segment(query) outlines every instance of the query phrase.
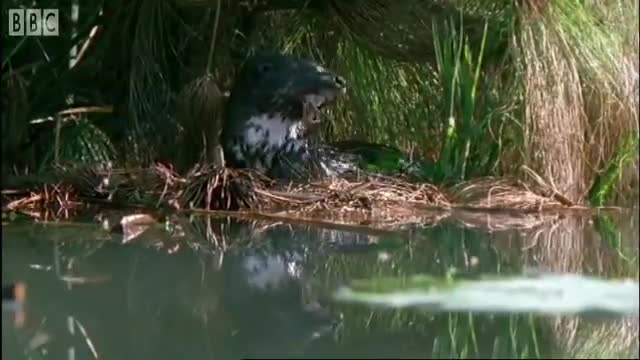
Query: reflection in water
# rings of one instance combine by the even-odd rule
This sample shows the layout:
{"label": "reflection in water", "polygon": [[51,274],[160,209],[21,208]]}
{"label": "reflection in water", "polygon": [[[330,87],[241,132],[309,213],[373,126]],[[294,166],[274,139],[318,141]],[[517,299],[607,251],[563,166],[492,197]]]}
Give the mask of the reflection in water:
{"label": "reflection in water", "polygon": [[183,358],[304,357],[534,357],[568,355],[592,356],[617,354],[629,357],[638,353],[638,319],[543,318],[526,315],[434,314],[408,310],[396,311],[330,303],[328,293],[350,279],[425,273],[441,276],[456,268],[461,275],[518,273],[527,267],[611,277],[638,277],[638,262],[637,225],[627,235],[629,218],[611,218],[600,225],[601,219],[555,216],[532,222],[517,221],[516,229],[490,224],[492,219],[466,214],[457,217],[456,223],[443,223],[385,237],[300,226],[208,218],[173,218],[162,224],[147,219],[132,232],[125,226],[117,226],[122,216],[114,213],[101,216],[98,222],[39,225],[18,221],[3,227],[3,285],[18,280],[28,283],[24,327],[18,328],[3,315],[3,357],[22,358],[26,352],[49,358],[96,358],[168,359]]}
{"label": "reflection in water", "polygon": [[3,311],[7,310],[13,313],[14,322],[15,328],[21,328],[24,324],[25,320],[24,305],[26,294],[26,285],[21,282],[4,285],[2,287],[2,307]]}

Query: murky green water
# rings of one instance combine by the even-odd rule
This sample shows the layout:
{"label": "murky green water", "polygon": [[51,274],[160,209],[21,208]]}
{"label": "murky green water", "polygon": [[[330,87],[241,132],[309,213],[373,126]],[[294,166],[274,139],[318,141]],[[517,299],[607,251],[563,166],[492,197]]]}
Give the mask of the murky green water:
{"label": "murky green water", "polygon": [[[2,221],[2,284],[21,281],[28,285],[24,309],[3,307],[2,358],[91,359],[233,359],[259,357],[486,358],[638,356],[638,307],[627,291],[597,294],[588,287],[566,292],[555,290],[529,297],[518,289],[511,289],[514,301],[528,300],[537,310],[479,311],[477,305],[489,296],[474,292],[452,310],[445,296],[439,306],[398,308],[335,300],[336,289],[351,285],[353,280],[426,274],[439,279],[460,279],[470,282],[491,274],[503,278],[531,273],[577,274],[602,279],[631,278],[630,286],[638,286],[638,215],[573,217],[567,215],[515,221],[490,215],[461,215],[438,225],[415,226],[377,236],[302,226],[213,218],[174,218],[136,231],[105,230],[104,223],[119,223],[121,215],[112,213],[70,223],[40,223],[20,218]],[[606,312],[596,306],[576,314],[568,312],[566,304],[596,296],[613,296],[622,310]]]}

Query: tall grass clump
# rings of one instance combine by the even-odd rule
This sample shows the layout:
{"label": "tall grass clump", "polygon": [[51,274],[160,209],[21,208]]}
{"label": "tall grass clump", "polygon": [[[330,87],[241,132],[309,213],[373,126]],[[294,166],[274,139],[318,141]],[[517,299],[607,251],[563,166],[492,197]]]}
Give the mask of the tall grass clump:
{"label": "tall grass clump", "polygon": [[[555,184],[556,189],[574,200],[583,201],[590,191],[603,198],[603,190],[609,193],[628,185],[619,181],[615,186],[601,187],[605,184],[611,185],[611,171],[619,175],[627,171],[638,171],[636,159],[635,167],[625,166],[612,169],[609,164],[621,150],[637,158],[637,151],[624,143],[628,134],[638,138],[638,113],[637,98],[633,96],[633,87],[637,86],[638,68],[637,15],[630,15],[627,2],[614,1],[606,2],[562,0],[564,1],[540,2],[537,7],[531,2],[520,5],[518,10],[519,30],[514,35],[516,61],[520,68],[525,94],[524,115],[525,147],[526,163]],[[638,1],[633,7],[638,8]]]}
{"label": "tall grass clump", "polygon": [[[479,176],[495,173],[507,138],[502,130],[509,124],[510,104],[501,105],[498,93],[503,85],[499,80],[492,81],[483,67],[485,45],[488,36],[487,27],[485,26],[480,49],[475,53],[468,43],[468,39],[463,33],[452,28],[447,31],[434,31],[434,47],[436,51],[436,74],[439,81],[440,99],[439,107],[441,121],[445,120],[445,132],[441,134],[441,148],[438,161],[434,170],[435,180],[440,182],[446,180],[460,181]],[[509,96],[506,101],[514,101]]]}

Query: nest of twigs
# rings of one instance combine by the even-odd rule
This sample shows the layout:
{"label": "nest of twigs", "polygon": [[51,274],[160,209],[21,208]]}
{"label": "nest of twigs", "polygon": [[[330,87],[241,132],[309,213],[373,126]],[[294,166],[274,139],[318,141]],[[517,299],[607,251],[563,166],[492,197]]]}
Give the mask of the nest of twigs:
{"label": "nest of twigs", "polygon": [[66,173],[67,177],[84,180],[75,184],[80,187],[80,193],[118,203],[157,207],[168,207],[176,209],[234,210],[245,209],[259,209],[262,205],[256,191],[268,187],[271,181],[258,173],[250,170],[239,170],[200,164],[196,165],[182,177],[172,168],[159,163],[149,168],[139,169],[95,169],[80,171],[83,176],[74,176],[77,171],[71,170]]}
{"label": "nest of twigs", "polygon": [[236,170],[223,167],[222,168],[209,165],[196,165],[181,181],[183,185],[174,195],[170,203],[179,208],[196,208],[212,210],[260,209],[266,204],[261,197],[260,192],[267,188],[273,181],[256,172],[247,170]]}
{"label": "nest of twigs", "polygon": [[419,184],[392,177],[377,175],[371,175],[352,180],[333,178],[318,182],[312,182],[293,184],[261,192],[261,195],[285,207],[289,210],[309,213],[319,211],[323,212],[336,210],[341,211],[366,210],[372,210],[383,207],[389,209],[399,207],[405,209],[418,206],[449,207],[450,203],[446,195],[438,188],[430,184],[425,183]]}
{"label": "nest of twigs", "polygon": [[[368,226],[396,227],[405,224],[434,224],[455,214],[455,221],[471,227],[487,227],[488,223],[499,224],[488,226],[493,231],[508,228],[526,229],[550,219],[523,215],[549,210],[572,207],[573,203],[549,187],[539,183],[532,185],[516,179],[496,178],[482,178],[456,185],[445,191],[431,184],[414,182],[400,178],[378,175],[369,175],[350,180],[336,178],[286,184],[271,180],[254,171],[224,168],[207,165],[197,165],[184,175],[180,175],[171,168],[160,163],[148,168],[114,169],[108,166],[59,168],[54,179],[55,187],[42,184],[11,199],[8,207],[13,210],[22,210],[40,206],[67,206],[71,203],[88,202],[108,203],[117,206],[155,208],[217,210],[251,210],[291,218],[302,218]],[[491,213],[490,219],[483,215],[492,210],[508,210],[521,215]],[[6,201],[6,190],[2,190]]]}
{"label": "nest of twigs", "polygon": [[267,188],[272,181],[257,173],[249,170],[237,170],[204,165],[197,165],[184,176],[179,175],[173,169],[162,164],[158,164],[147,168],[114,169],[107,165],[74,167],[60,167],[52,174],[42,177],[39,181],[30,180],[23,190],[3,190],[4,201],[10,204],[6,207],[13,210],[24,209],[30,206],[65,206],[71,203],[80,202],[106,204],[125,207],[135,206],[140,207],[167,207],[177,209],[235,210],[244,209],[259,209],[264,205],[256,194],[260,189]]}

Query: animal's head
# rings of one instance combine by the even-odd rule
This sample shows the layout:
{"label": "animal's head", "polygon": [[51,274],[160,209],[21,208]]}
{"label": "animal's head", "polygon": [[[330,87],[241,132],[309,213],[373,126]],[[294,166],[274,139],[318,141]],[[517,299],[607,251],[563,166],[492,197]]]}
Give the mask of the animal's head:
{"label": "animal's head", "polygon": [[332,102],[346,91],[346,83],[344,79],[323,67],[310,61],[286,55],[262,53],[251,57],[246,61],[237,77],[226,107],[226,113],[222,139],[225,155],[231,165],[237,167],[247,167],[261,170],[274,177],[286,176],[292,164],[306,162],[307,140],[319,127],[319,109]]}
{"label": "animal's head", "polygon": [[242,102],[251,102],[260,110],[269,111],[292,102],[301,104],[306,101],[319,108],[333,101],[346,91],[346,83],[343,78],[321,66],[310,61],[286,55],[262,53],[249,58],[245,63],[238,77],[232,93],[233,98]]}

